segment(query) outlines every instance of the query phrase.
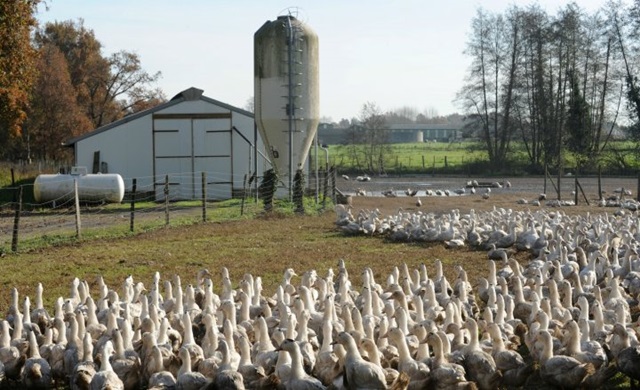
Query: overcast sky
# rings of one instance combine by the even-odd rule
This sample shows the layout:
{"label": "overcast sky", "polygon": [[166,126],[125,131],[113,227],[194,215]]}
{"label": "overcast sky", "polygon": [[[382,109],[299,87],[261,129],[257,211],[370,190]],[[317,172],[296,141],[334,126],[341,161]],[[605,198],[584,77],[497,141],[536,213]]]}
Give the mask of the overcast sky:
{"label": "overcast sky", "polygon": [[[242,108],[253,95],[253,34],[268,20],[273,20],[291,8],[297,9],[298,17],[318,33],[320,61],[320,113],[338,122],[341,118],[357,117],[364,102],[374,102],[385,112],[409,105],[421,112],[435,110],[440,116],[460,111],[453,100],[461,87],[471,60],[463,54],[473,16],[479,7],[494,12],[503,12],[513,1],[503,0],[393,1],[302,0],[297,2],[274,0],[80,0],[48,0],[48,11],[41,6],[37,16],[41,22],[83,19],[85,27],[93,30],[96,37],[103,45],[105,55],[122,50],[134,52],[139,55],[144,69],[150,73],[163,72],[159,85],[169,98],[192,86],[203,89],[206,96]],[[553,15],[569,2],[564,0],[515,1],[522,6],[536,3]],[[591,13],[600,8],[606,0],[579,0],[580,6]]]}

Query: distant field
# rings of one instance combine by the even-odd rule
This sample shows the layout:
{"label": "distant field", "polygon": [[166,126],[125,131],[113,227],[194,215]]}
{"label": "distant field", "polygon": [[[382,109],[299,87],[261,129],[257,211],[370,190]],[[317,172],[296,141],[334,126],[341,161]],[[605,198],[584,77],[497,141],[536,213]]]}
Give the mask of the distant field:
{"label": "distant field", "polygon": [[[474,162],[488,160],[487,153],[481,149],[481,144],[468,142],[462,143],[413,143],[391,144],[386,163],[389,169],[394,171],[413,170],[420,170],[424,172],[434,169],[451,168],[452,170]],[[329,163],[339,169],[351,171],[358,171],[357,163],[352,156],[352,147],[345,145],[329,145]],[[326,157],[323,151],[319,149],[319,162],[323,167]],[[363,150],[364,146],[356,146],[357,150]],[[313,149],[311,155],[314,159]]]}
{"label": "distant field", "polygon": [[[459,174],[475,173],[488,174],[488,155],[483,144],[479,142],[463,141],[464,142],[442,143],[433,142],[390,144],[385,163],[386,173],[426,173]],[[599,163],[603,170],[604,174],[627,174],[631,171],[640,167],[640,162],[635,153],[634,144],[630,141],[616,141],[608,143],[606,151],[600,156]],[[329,163],[344,172],[361,172],[365,169],[362,163],[358,167],[358,163],[353,157],[353,145],[328,145]],[[517,175],[524,174],[529,163],[527,152],[523,142],[514,142],[510,143],[509,165],[502,174]],[[566,169],[575,169],[575,157],[567,152],[564,156]],[[323,150],[318,149],[318,161],[321,168],[325,165],[326,156]],[[311,166],[315,166],[315,151],[312,147],[310,154]],[[354,148],[362,156],[365,145],[358,145]]]}

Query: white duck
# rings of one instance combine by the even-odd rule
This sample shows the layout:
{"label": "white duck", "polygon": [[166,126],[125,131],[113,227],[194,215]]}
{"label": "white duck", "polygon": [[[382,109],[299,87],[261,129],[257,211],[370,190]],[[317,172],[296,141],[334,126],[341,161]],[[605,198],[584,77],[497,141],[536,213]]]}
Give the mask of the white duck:
{"label": "white duck", "polygon": [[288,380],[284,383],[287,389],[294,389],[323,390],[327,387],[318,379],[311,376],[304,371],[302,357],[299,346],[295,340],[291,339],[285,339],[280,345],[279,349],[288,352],[291,356],[291,372]]}
{"label": "white duck", "polygon": [[344,363],[344,375],[343,379],[345,386],[349,388],[368,389],[382,389],[386,388],[386,381],[385,374],[382,367],[376,365],[363,359],[353,338],[348,332],[341,332],[337,335],[336,342],[345,347],[346,353]]}
{"label": "white duck", "polygon": [[91,381],[90,388],[92,390],[112,389],[115,390],[124,390],[124,385],[122,381],[113,370],[109,360],[110,357],[114,352],[113,346],[111,341],[106,341],[103,346],[100,370],[93,377]]}
{"label": "white duck", "polygon": [[80,390],[89,388],[92,379],[96,372],[97,367],[93,360],[93,347],[91,333],[85,333],[83,340],[83,356],[74,368],[70,383],[72,390]]}
{"label": "white duck", "polygon": [[38,389],[47,389],[52,387],[52,379],[51,368],[48,362],[40,356],[35,334],[32,330],[29,333],[29,351],[30,357],[26,360],[24,365],[21,370],[21,378],[22,384],[25,388]]}
{"label": "white duck", "polygon": [[180,390],[198,390],[208,383],[207,378],[199,372],[192,371],[191,366],[191,359],[189,350],[185,347],[180,347],[179,356],[182,361],[182,364],[178,372],[176,383],[176,388]]}

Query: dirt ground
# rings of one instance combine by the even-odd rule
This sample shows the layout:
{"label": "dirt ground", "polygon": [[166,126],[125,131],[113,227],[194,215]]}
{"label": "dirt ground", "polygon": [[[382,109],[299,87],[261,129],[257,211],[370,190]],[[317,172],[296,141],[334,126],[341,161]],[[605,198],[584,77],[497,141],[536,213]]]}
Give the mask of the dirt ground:
{"label": "dirt ground", "polygon": [[[338,179],[337,188],[347,195],[351,195],[351,203],[354,210],[369,209],[378,209],[385,215],[393,214],[401,208],[406,211],[413,212],[420,210],[424,212],[445,213],[457,208],[461,212],[467,212],[472,209],[476,211],[489,211],[495,207],[516,210],[532,210],[542,207],[550,208],[550,200],[558,198],[554,186],[558,184],[547,179],[546,186],[543,178],[508,178],[500,179],[482,178],[478,179],[454,177],[442,178],[420,177],[410,178],[373,178],[368,182],[359,182],[351,180]],[[612,213],[618,208],[598,206],[598,187],[605,197],[620,195],[616,190],[631,191],[632,195],[625,197],[635,199],[638,180],[634,178],[603,178],[598,186],[598,178],[579,178],[578,203],[574,206],[563,206],[558,208],[569,214],[599,213],[606,212]],[[562,201],[575,201],[575,181],[573,177],[563,177],[560,184]],[[495,182],[510,183],[510,187],[503,186],[502,188],[490,187],[489,199],[484,199],[482,195],[487,188],[477,188],[474,195],[466,185],[471,179],[486,184]],[[426,190],[449,190],[451,196],[441,195],[426,196]],[[547,195],[547,201],[543,200],[539,206],[530,203],[544,193]],[[382,191],[393,191],[396,197],[388,197],[381,195]],[[405,191],[410,189],[419,191],[415,196],[406,196]],[[454,191],[465,188],[465,195],[456,195]],[[365,196],[356,195],[358,190],[364,191]],[[422,202],[421,206],[416,205],[418,198]],[[526,204],[520,203],[526,199]]]}
{"label": "dirt ground", "polygon": [[[422,211],[428,213],[432,212],[437,214],[446,213],[455,208],[466,214],[471,208],[478,212],[491,210],[495,207],[516,210],[532,210],[539,207],[549,207],[544,200],[540,206],[517,203],[523,200],[530,202],[546,191],[548,200],[558,198],[555,189],[558,180],[545,180],[540,177],[491,178],[449,177],[434,177],[429,175],[405,177],[371,177],[370,181],[360,182],[351,177],[347,181],[339,175],[336,186],[341,193],[351,196],[353,211],[379,209],[384,216],[396,213],[400,209],[409,212]],[[578,205],[561,207],[564,212],[571,214],[614,212],[614,208],[597,207],[599,187],[606,197],[616,195],[615,191],[620,189],[631,190],[632,194],[626,198],[635,198],[639,180],[635,178],[603,178],[598,185],[598,179],[594,177],[579,178],[582,191],[579,190]],[[20,222],[20,239],[55,234],[75,234],[75,214],[71,208],[51,215],[23,212]],[[118,225],[129,226],[129,212],[100,212],[101,208],[92,208],[90,213],[84,213],[81,218],[83,228],[87,228]],[[12,239],[14,212],[6,210],[0,216],[0,247],[8,248]],[[562,200],[575,200],[575,177],[563,177],[560,184]],[[501,188],[493,187],[487,200],[481,196],[488,188],[480,186],[473,195],[466,184],[474,179],[481,185],[489,185],[495,181],[505,185]],[[163,221],[165,217],[162,207],[156,211],[138,213],[136,217],[137,222],[154,220]],[[199,207],[171,211],[172,217],[188,215],[198,216],[201,212]],[[443,191],[449,190],[450,196],[440,195],[427,196],[426,191]],[[381,194],[386,191],[392,191],[396,197],[386,197]],[[416,196],[411,197],[404,193],[409,190],[417,191]],[[465,188],[464,195],[457,195],[456,191]],[[364,193],[366,196],[356,196],[357,191]],[[418,198],[422,202],[421,206],[416,205]],[[585,203],[585,195],[590,204]]]}

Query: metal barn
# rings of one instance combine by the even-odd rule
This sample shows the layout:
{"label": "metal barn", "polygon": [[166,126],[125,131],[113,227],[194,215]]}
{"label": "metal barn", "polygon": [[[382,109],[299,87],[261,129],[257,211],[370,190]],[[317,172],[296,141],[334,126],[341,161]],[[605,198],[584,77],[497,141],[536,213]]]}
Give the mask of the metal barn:
{"label": "metal barn", "polygon": [[65,142],[75,150],[75,166],[85,166],[89,172],[118,173],[124,178],[127,191],[131,191],[132,179],[137,178],[137,192],[154,192],[157,200],[164,199],[165,178],[169,176],[169,196],[171,200],[186,199],[200,199],[202,195],[202,172],[205,172],[207,200],[227,200],[242,190],[245,178],[257,173],[259,177],[269,164],[265,159],[264,146],[255,127],[253,113],[204,96],[202,90],[190,87],[166,103],[132,115]]}

